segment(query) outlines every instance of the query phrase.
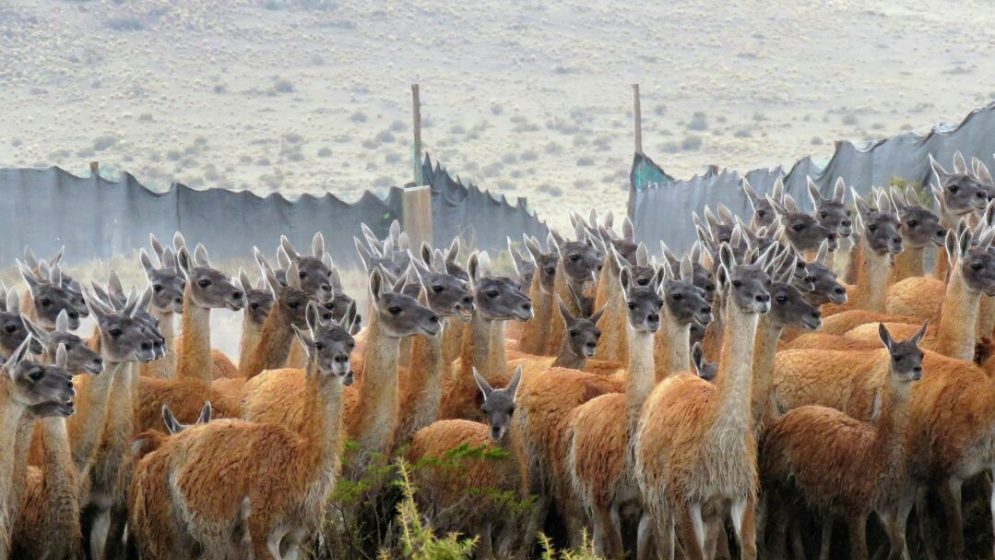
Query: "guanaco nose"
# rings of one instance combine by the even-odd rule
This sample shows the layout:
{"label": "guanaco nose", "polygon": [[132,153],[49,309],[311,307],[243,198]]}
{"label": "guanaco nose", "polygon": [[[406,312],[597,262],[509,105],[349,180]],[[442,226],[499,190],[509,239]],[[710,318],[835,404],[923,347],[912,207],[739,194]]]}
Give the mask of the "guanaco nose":
{"label": "guanaco nose", "polygon": [[764,294],[759,294],[755,296],[755,301],[762,303],[767,302],[769,302],[771,298],[769,294],[763,293]]}
{"label": "guanaco nose", "polygon": [[339,364],[343,364],[348,362],[349,360],[349,355],[345,354],[338,354],[334,357],[334,361]]}

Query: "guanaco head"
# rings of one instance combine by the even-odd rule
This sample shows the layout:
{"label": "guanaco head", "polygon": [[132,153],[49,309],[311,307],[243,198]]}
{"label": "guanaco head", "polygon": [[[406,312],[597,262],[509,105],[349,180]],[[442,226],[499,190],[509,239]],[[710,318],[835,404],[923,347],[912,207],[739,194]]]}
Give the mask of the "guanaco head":
{"label": "guanaco head", "polygon": [[769,316],[776,326],[784,328],[803,328],[809,330],[817,330],[821,325],[821,313],[819,309],[807,301],[804,293],[792,284],[796,282],[795,273],[797,258],[792,250],[784,253],[790,257],[779,264],[778,268],[774,270],[772,281],[770,285],[771,305]]}
{"label": "guanaco head", "polygon": [[[152,302],[153,308],[161,313],[182,313],[183,301],[183,294],[186,284],[185,277],[180,273],[175,254],[171,247],[166,247],[155,261],[151,258],[144,248],[140,250],[140,262],[153,291],[153,297]],[[159,260],[161,265],[157,266],[156,260]]]}
{"label": "guanaco head", "polygon": [[[637,245],[631,261],[625,257],[612,246],[608,247],[608,259],[614,261],[615,269],[619,271],[624,268],[628,269],[634,283],[638,285],[645,286],[649,285],[656,271],[651,258],[647,247],[643,242]],[[665,256],[669,255],[665,252]]]}
{"label": "guanaco head", "polygon": [[785,195],[782,204],[768,197],[768,200],[776,211],[784,228],[784,234],[792,246],[799,252],[816,251],[823,241],[828,240],[831,251],[837,248],[837,230],[824,225],[815,217],[801,210],[790,195]]}
{"label": "guanaco head", "polygon": [[100,374],[103,370],[103,361],[98,353],[90,348],[81,338],[69,331],[69,323],[66,311],[62,311],[57,318],[55,330],[47,331],[26,317],[22,317],[23,324],[30,333],[33,340],[37,340],[41,345],[43,353],[49,363],[56,363],[58,350],[61,346],[67,354],[66,368],[73,373],[81,372],[92,374]]}
{"label": "guanaco head", "polygon": [[920,330],[909,339],[904,341],[894,341],[885,325],[882,322],[879,326],[879,335],[890,356],[890,369],[893,380],[903,383],[920,380],[922,376],[922,366],[924,354],[918,346],[926,333],[927,323],[923,324]]}
{"label": "guanaco head", "polygon": [[845,238],[850,236],[852,232],[852,217],[851,212],[845,205],[846,185],[841,177],[836,179],[832,197],[823,198],[818,187],[811,177],[807,177],[807,190],[814,209],[813,215],[821,225],[837,232],[839,238]]}
{"label": "guanaco head", "polygon": [[828,303],[841,305],[847,302],[847,293],[845,288],[837,279],[837,275],[830,266],[829,260],[830,254],[827,242],[824,242],[817,253],[816,258],[812,261],[804,263],[805,282],[811,285],[812,289],[805,293],[806,298],[812,305],[819,306]]}
{"label": "guanaco head", "polygon": [[594,357],[602,333],[597,324],[605,310],[604,306],[589,317],[574,317],[559,295],[556,295],[559,311],[566,325],[567,335],[566,342],[570,351],[573,355],[588,358]]}
{"label": "guanaco head", "polygon": [[474,309],[473,294],[468,282],[458,279],[447,271],[444,254],[439,250],[433,250],[426,242],[421,247],[421,259],[414,258],[410,260],[417,265],[415,269],[419,280],[418,284],[425,293],[428,307],[441,317],[449,317],[458,316],[465,322],[470,321]]}
{"label": "guanaco head", "polygon": [[378,245],[370,243],[365,243],[358,238],[354,238],[354,243],[358,253],[368,273],[376,268],[382,268],[397,277],[404,273],[410,263],[406,248],[401,250],[400,246],[410,245],[404,232],[399,232],[395,238],[393,225],[391,236]]}
{"label": "guanaco head", "polygon": [[334,294],[333,280],[332,275],[333,263],[330,254],[325,251],[325,242],[322,232],[316,232],[312,240],[312,254],[309,256],[297,253],[286,236],[281,236],[281,247],[286,253],[292,264],[296,264],[296,272],[299,282],[300,288],[312,297],[316,298],[320,302],[325,302],[331,299]]}
{"label": "guanaco head", "polygon": [[862,230],[861,234],[867,247],[876,254],[882,255],[888,253],[894,255],[900,253],[903,249],[903,242],[898,214],[889,198],[881,192],[877,197],[877,208],[854,191],[853,195],[855,201]]}
{"label": "guanaco head", "polygon": [[72,399],[76,395],[71,376],[66,367],[67,353],[64,347],[56,349],[56,358],[53,364],[44,364],[30,358],[28,350],[30,340],[26,339],[5,362],[3,366],[4,374],[12,381],[10,390],[13,401],[24,407],[34,407],[45,404],[50,405],[46,408],[38,408],[39,412],[46,410],[51,414],[61,414],[67,416],[73,413]]}
{"label": "guanaco head", "polygon": [[241,310],[245,303],[244,292],[226,275],[211,266],[206,248],[202,244],[198,244],[195,248],[192,259],[186,247],[181,248],[178,257],[178,265],[186,280],[192,304],[204,309],[215,309],[226,308],[233,311]]}
{"label": "guanaco head", "polygon": [[555,248],[563,267],[566,282],[576,288],[581,288],[593,278],[595,274],[599,273],[603,266],[603,260],[595,246],[594,242],[587,233],[582,224],[577,227],[577,241],[564,240],[554,236]]}
{"label": "guanaco head", "polygon": [[[774,225],[777,219],[777,213],[771,203],[766,197],[760,196],[750,184],[748,180],[744,178],[742,181],[742,187],[752,210],[751,228],[770,227]],[[776,202],[781,203],[784,194],[783,179],[779,176],[775,181],[771,191],[770,196]]]}
{"label": "guanaco head", "polygon": [[[4,284],[0,281],[0,356],[8,357],[15,351],[28,336],[28,332],[22,319],[19,294],[13,289],[8,290]],[[34,354],[41,353],[42,348],[37,340],[33,340],[29,349]]]}
{"label": "guanaco head", "polygon": [[351,385],[353,381],[353,373],[351,367],[351,354],[355,347],[355,341],[351,333],[356,316],[354,303],[341,320],[324,320],[320,318],[316,303],[310,302],[307,309],[307,325],[305,329],[293,327],[299,339],[316,367],[317,374],[324,376],[330,375],[343,380],[344,385]]}
{"label": "guanaco head", "polygon": [[995,295],[995,251],[992,251],[993,238],[995,238],[995,229],[990,227],[977,230],[970,230],[962,220],[957,232],[951,231],[947,234],[945,246],[951,263],[958,263],[960,273],[968,288],[985,294],[989,296]]}
{"label": "guanaco head", "polygon": [[[309,302],[312,301],[312,294],[303,288],[303,283],[298,273],[297,262],[293,261],[286,270],[286,284],[280,282],[275,273],[258,248],[254,248],[254,255],[261,272],[266,280],[273,295],[275,308],[293,325],[302,328],[306,325],[305,312]],[[331,312],[323,309],[327,316],[331,319]]]}
{"label": "guanaco head", "polygon": [[213,414],[213,410],[210,401],[205,401],[203,406],[195,422],[191,424],[184,424],[179,421],[167,405],[163,405],[161,411],[162,417],[168,433],[171,435],[177,434],[194,425],[201,425],[210,422]]}
{"label": "guanaco head", "polygon": [[968,169],[962,155],[958,151],[954,156],[954,172],[949,172],[933,158],[931,153],[929,157],[930,165],[935,177],[936,183],[932,188],[934,194],[944,212],[953,216],[962,216],[974,211],[982,210],[986,207],[988,200],[988,195],[985,187]]}
{"label": "guanaco head", "polygon": [[662,268],[659,268],[648,286],[640,286],[634,283],[629,269],[621,269],[619,278],[626,301],[629,324],[634,331],[644,333],[655,333],[659,330],[661,323],[661,314],[664,303],[663,291],[664,273]]}
{"label": "guanaco head", "polygon": [[747,262],[737,263],[731,247],[727,244],[722,244],[719,249],[719,269],[718,276],[720,293],[726,297],[728,301],[743,313],[767,313],[770,308],[770,281],[769,271],[771,255],[777,247],[772,245],[765,253],[757,255],[754,249],[747,257]]}
{"label": "guanaco head", "polygon": [[403,293],[407,278],[406,274],[391,286],[385,280],[380,268],[371,271],[369,284],[372,306],[383,334],[395,338],[400,338],[420,334],[430,336],[438,335],[441,330],[440,318],[436,313],[418,303],[416,299]]}
{"label": "guanaco head", "polygon": [[[555,277],[558,259],[558,255],[555,249],[555,242],[551,234],[547,239],[547,246],[548,250],[544,251],[541,246],[538,239],[532,237],[524,236],[523,242],[528,254],[534,263],[535,273],[539,274],[539,286],[543,293],[550,294],[554,292],[555,288]],[[523,278],[523,285],[530,285],[525,283]]]}
{"label": "guanaco head", "polygon": [[626,216],[623,221],[622,226],[623,233],[619,237],[611,228],[610,221],[607,219],[605,225],[598,230],[605,241],[606,245],[610,244],[618,254],[631,263],[636,264],[636,253],[638,246],[635,240],[634,226],[630,218]]}
{"label": "guanaco head", "polygon": [[692,344],[691,353],[691,359],[694,370],[697,375],[706,381],[713,382],[717,376],[718,364],[713,362],[708,362],[705,357],[703,346],[699,341]]}
{"label": "guanaco head", "polygon": [[518,275],[520,282],[523,286],[530,286],[532,282],[536,269],[535,261],[527,251],[522,251],[515,247],[510,237],[507,237],[507,244],[508,250],[512,263],[514,269]]}
{"label": "guanaco head", "polygon": [[940,217],[921,205],[914,191],[911,186],[907,186],[904,191],[898,188],[892,188],[890,194],[892,201],[897,209],[901,225],[901,232],[904,242],[911,248],[922,248],[930,244],[943,246],[946,235],[946,229],[940,225]]}
{"label": "guanaco head", "polygon": [[995,199],[995,181],[993,178],[991,173],[986,164],[976,157],[972,157],[972,168],[974,176],[976,177],[986,191],[990,200]]}
{"label": "guanaco head", "polygon": [[60,248],[50,259],[38,259],[29,247],[25,247],[24,264],[39,278],[49,278],[53,273],[55,268],[60,267],[61,283],[71,303],[82,318],[89,315],[82,297],[82,288],[79,282],[63,270],[61,270],[60,264],[64,254],[64,247]]}
{"label": "guanaco head", "polygon": [[134,305],[134,317],[143,327],[147,335],[153,342],[153,348],[156,359],[163,357],[166,353],[165,340],[159,329],[159,319],[149,312],[152,295],[151,287],[143,291],[137,297],[133,292],[129,294],[125,293],[123,286],[118,275],[115,270],[111,270],[106,289],[96,282],[92,284],[94,295],[117,311],[122,311]]}
{"label": "guanaco head", "polygon": [[489,259],[485,252],[472,254],[468,263],[468,271],[474,292],[475,311],[488,320],[512,320],[527,321],[532,318],[533,312],[531,301],[527,294],[522,291],[522,286],[516,281],[508,277],[491,275],[488,271]]}
{"label": "guanaco head", "polygon": [[63,276],[60,268],[56,266],[43,270],[48,275],[37,275],[25,265],[17,260],[21,275],[30,290],[39,324],[49,329],[54,328],[56,318],[61,310],[66,310],[70,321],[70,327],[73,331],[78,328],[81,316],[72,295],[66,288],[63,282]]}
{"label": "guanaco head", "polygon": [[240,270],[239,275],[239,284],[244,294],[246,303],[245,308],[247,318],[255,325],[261,325],[265,320],[273,306],[274,298],[272,290],[268,287],[265,277],[261,276],[254,285],[244,270]]}
{"label": "guanaco head", "polygon": [[121,310],[114,309],[110,304],[104,302],[85,289],[84,297],[91,313],[96,321],[100,337],[100,345],[102,358],[105,364],[109,362],[113,363],[134,362],[149,363],[159,355],[155,349],[155,343],[161,339],[161,335],[157,340],[149,331],[149,327],[136,317],[138,308],[141,303],[140,298],[134,298]]}
{"label": "guanaco head", "polygon": [[518,366],[508,386],[502,389],[494,389],[478,372],[474,366],[473,371],[474,378],[483,396],[483,402],[482,409],[487,422],[491,429],[491,439],[499,443],[507,434],[513,418],[517,390],[521,380],[523,368]]}
{"label": "guanaco head", "polygon": [[678,325],[688,325],[694,323],[704,325],[712,321],[712,312],[705,291],[693,284],[693,266],[690,255],[686,255],[679,262],[678,273],[674,272],[669,263],[663,264],[663,292],[667,313],[675,320]]}

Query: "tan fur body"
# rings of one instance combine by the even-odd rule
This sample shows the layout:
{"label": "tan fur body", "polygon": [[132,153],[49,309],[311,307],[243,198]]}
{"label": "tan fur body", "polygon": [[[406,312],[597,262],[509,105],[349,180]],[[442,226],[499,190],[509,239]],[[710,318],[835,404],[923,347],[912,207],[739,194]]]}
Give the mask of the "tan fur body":
{"label": "tan fur body", "polygon": [[627,319],[625,301],[618,279],[619,270],[614,258],[610,255],[607,259],[598,280],[595,293],[594,309],[604,309],[599,325],[602,332],[602,336],[598,343],[598,358],[619,363],[625,368],[628,358],[627,335]]}
{"label": "tan fur body", "polygon": [[934,318],[940,313],[945,287],[945,282],[933,278],[921,277],[913,277],[894,284],[888,291],[886,310],[890,315],[901,315],[914,317],[921,321]]}
{"label": "tan fur body", "polygon": [[[857,271],[857,283],[853,286],[847,286],[847,303],[840,305],[827,304],[822,307],[823,315],[827,317],[845,311],[856,309],[862,309],[875,312],[885,312],[888,286],[888,281],[892,266],[890,254],[877,254],[864,247],[862,251]],[[894,314],[909,314],[898,312]]]}
{"label": "tan fur body", "polygon": [[175,334],[175,313],[151,309],[151,314],[159,320],[158,329],[164,340],[165,356],[147,364],[140,364],[139,375],[162,378],[175,378],[176,372],[177,356]]}
{"label": "tan fur body", "polygon": [[521,325],[517,347],[519,351],[535,355],[543,355],[548,347],[547,341],[555,309],[554,295],[546,293],[541,287],[541,271],[537,270],[533,275],[529,294],[533,307],[533,319]]}

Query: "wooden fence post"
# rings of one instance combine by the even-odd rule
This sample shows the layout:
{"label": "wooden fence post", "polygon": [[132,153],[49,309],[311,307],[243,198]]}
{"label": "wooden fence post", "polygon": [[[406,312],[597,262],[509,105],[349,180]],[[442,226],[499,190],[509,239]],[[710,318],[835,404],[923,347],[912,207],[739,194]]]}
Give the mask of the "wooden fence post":
{"label": "wooden fence post", "polygon": [[632,87],[633,91],[634,129],[634,133],[635,153],[642,154],[643,152],[641,122],[641,106],[640,99],[639,84],[633,84]]}
{"label": "wooden fence post", "polygon": [[422,148],[420,102],[419,84],[412,84],[413,148],[412,163],[413,167],[414,185],[403,188],[402,206],[403,206],[402,224],[412,243],[413,248],[417,249],[423,241],[433,244],[433,223],[431,189],[426,183],[422,172]]}
{"label": "wooden fence post", "polygon": [[91,177],[95,178],[99,178],[99,161],[91,161],[89,165],[90,170],[91,174]]}

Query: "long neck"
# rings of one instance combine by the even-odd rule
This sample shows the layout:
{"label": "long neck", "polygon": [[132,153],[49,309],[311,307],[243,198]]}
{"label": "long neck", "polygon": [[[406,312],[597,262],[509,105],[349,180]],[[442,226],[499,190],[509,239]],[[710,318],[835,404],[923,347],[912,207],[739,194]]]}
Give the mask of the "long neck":
{"label": "long neck", "polygon": [[341,380],[333,376],[322,375],[317,372],[313,360],[309,360],[306,370],[306,381],[304,411],[304,430],[300,458],[303,469],[302,479],[307,480],[311,495],[324,496],[332,485],[339,470],[341,454],[344,442],[342,426],[343,402],[343,385]]}
{"label": "long neck", "polygon": [[100,442],[100,446],[97,451],[98,458],[96,462],[109,472],[116,472],[123,463],[125,454],[129,444],[135,432],[135,403],[137,379],[137,366],[133,363],[129,363],[120,369],[115,376],[111,394],[111,401],[107,412],[106,433]]}
{"label": "long neck", "polygon": [[618,268],[613,257],[607,259],[599,279],[595,297],[594,310],[605,308],[600,321],[602,336],[598,342],[598,359],[618,362],[625,367],[628,359],[627,329],[628,319],[624,296],[618,278]]}
{"label": "long neck", "polygon": [[753,420],[757,430],[761,430],[762,426],[770,411],[770,404],[774,374],[777,344],[783,329],[775,323],[772,317],[768,314],[759,319],[754,346],[752,391],[752,404]]}
{"label": "long neck", "polygon": [[116,377],[127,374],[131,364],[124,362],[109,362],[104,356],[105,369],[102,374],[84,378],[85,382],[76,381],[77,393],[76,399],[77,413],[70,417],[67,422],[72,444],[72,455],[75,466],[80,473],[95,455],[97,445],[101,440],[106,425],[108,405]]}
{"label": "long neck", "polygon": [[579,354],[573,350],[568,338],[565,338],[563,342],[559,353],[551,366],[581,370],[586,366],[587,360],[582,354]]}
{"label": "long neck", "polygon": [[[951,269],[943,300],[941,317],[934,350],[943,355],[962,360],[970,361],[974,358],[979,311],[981,300],[981,293],[967,286],[959,267],[955,266]],[[988,336],[984,332],[981,336]]]}
{"label": "long neck", "polygon": [[293,340],[293,333],[290,318],[284,311],[277,301],[263,323],[259,344],[256,347],[246,369],[241,371],[243,376],[250,379],[265,370],[283,367],[287,360]]}
{"label": "long neck", "polygon": [[544,291],[541,284],[541,271],[535,270],[530,288],[530,297],[533,304],[534,317],[522,325],[518,349],[523,352],[535,355],[541,355],[546,347],[546,340],[550,326],[552,311],[554,307],[553,294]]}
{"label": "long neck", "polygon": [[884,313],[887,294],[887,283],[891,268],[890,253],[879,254],[865,247],[863,254],[863,261],[858,269],[857,289],[856,302],[860,308],[870,311]]}
{"label": "long neck", "polygon": [[743,433],[752,429],[752,375],[755,341],[759,318],[758,314],[742,312],[730,297],[725,306],[725,321],[721,354],[717,376],[717,384],[719,395],[714,427],[725,433]]}
{"label": "long neck", "polygon": [[629,360],[629,377],[626,392],[627,411],[630,430],[632,434],[640,416],[643,404],[655,385],[656,381],[656,374],[654,364],[654,334],[633,329],[631,325],[627,323],[629,331],[628,336]]}
{"label": "long neck", "polygon": [[488,362],[491,356],[491,347],[493,340],[492,321],[484,317],[481,311],[475,311],[471,320],[464,328],[463,344],[461,352],[461,378],[472,384],[472,368],[476,367],[480,374],[489,380],[493,372],[488,371]]}
{"label": "long neck", "polygon": [[688,369],[690,365],[690,355],[689,342],[690,328],[689,324],[680,325],[665,307],[661,323],[661,329],[655,334],[654,341],[655,381],[657,382],[671,375]]}
{"label": "long neck", "polygon": [[[7,451],[0,454],[0,558],[9,558],[10,548],[10,535],[13,528],[13,520],[11,514],[14,508],[13,481],[13,474],[16,458],[13,452]],[[4,373],[0,382],[0,449],[14,450],[19,421],[25,410],[11,399],[9,377]]]}
{"label": "long neck", "polygon": [[529,462],[525,452],[525,447],[521,437],[521,430],[513,425],[507,431],[505,435],[498,444],[503,451],[509,454],[509,459],[504,463],[511,468],[517,468],[517,480],[513,481],[518,485],[516,489],[517,493],[516,498],[523,499],[529,497],[529,489],[528,468]]}
{"label": "long neck", "polygon": [[71,512],[79,512],[79,493],[77,472],[72,459],[66,422],[64,418],[59,417],[44,418],[40,422],[43,435],[45,495],[44,503],[61,512],[69,513],[71,518],[65,521],[73,524],[78,523],[77,515],[71,515]]}
{"label": "long neck", "polygon": [[505,349],[505,321],[501,320],[495,320],[491,322],[491,341],[486,364],[484,370],[491,373],[487,374],[488,381],[494,383],[504,378],[504,373],[507,369]]}
{"label": "long neck", "polygon": [[449,324],[442,334],[443,344],[443,353],[444,359],[447,364],[451,364],[459,357],[462,350],[464,330],[463,325],[454,318],[449,321]]}
{"label": "long neck", "polygon": [[872,453],[876,453],[877,457],[869,458],[871,463],[883,466],[885,470],[898,467],[903,456],[903,438],[909,418],[909,414],[907,405],[911,391],[910,386],[895,387],[892,381],[886,385],[882,395],[881,411],[876,423],[875,442],[871,447]]}
{"label": "long neck", "polygon": [[[409,373],[408,393],[401,418],[402,422],[398,441],[405,441],[418,430],[430,424],[438,419],[441,402],[443,380],[450,369],[444,358],[443,336],[432,337],[419,335],[413,337]],[[447,325],[444,332],[457,327]]]}
{"label": "long neck", "polygon": [[[578,307],[571,288],[571,284],[567,276],[562,260],[558,262],[555,277],[555,294],[559,296],[573,317],[581,316],[581,311]],[[566,335],[566,328],[564,320],[560,313],[552,313],[546,347],[544,355],[555,355],[559,349],[563,339]]]}
{"label": "long neck", "polygon": [[982,295],[979,307],[979,313],[976,333],[981,337],[991,337],[995,328],[995,297]]}
{"label": "long neck", "polygon": [[378,321],[369,323],[367,337],[363,352],[364,371],[358,397],[358,409],[353,416],[353,421],[349,431],[352,438],[356,440],[361,450],[367,452],[387,452],[391,448],[399,414],[398,389],[398,359],[400,339],[385,334]]}
{"label": "long neck", "polygon": [[890,282],[893,284],[907,278],[923,276],[924,273],[923,260],[925,252],[925,247],[906,247],[904,251],[895,257],[895,263],[891,273]]}
{"label": "long neck", "polygon": [[15,459],[12,472],[10,474],[13,486],[11,490],[11,500],[12,508],[10,512],[16,518],[19,514],[24,504],[23,500],[27,483],[27,477],[28,459],[32,438],[35,432],[36,422],[32,414],[23,413],[18,420],[17,429],[13,451]]}
{"label": "long neck", "polygon": [[212,368],[210,322],[210,309],[198,306],[193,300],[192,289],[188,283],[184,293],[184,298],[182,322],[182,354],[178,357],[177,372],[177,378],[199,379],[208,383],[212,381]]}
{"label": "long neck", "polygon": [[238,367],[240,372],[244,373],[248,368],[251,361],[254,357],[255,351],[259,344],[261,338],[262,328],[262,323],[253,320],[248,309],[245,309],[243,313],[243,319],[241,336],[239,346],[239,362]]}
{"label": "long neck", "polygon": [[848,284],[856,284],[859,276],[859,270],[863,265],[863,261],[865,248],[862,237],[855,236],[851,236],[849,258],[845,264],[843,281]]}
{"label": "long neck", "polygon": [[164,346],[167,352],[162,358],[141,366],[140,371],[141,375],[166,379],[174,378],[176,374],[177,357],[174,346],[175,342],[175,312],[152,309],[151,313],[158,319],[159,324],[158,329],[164,340]]}

